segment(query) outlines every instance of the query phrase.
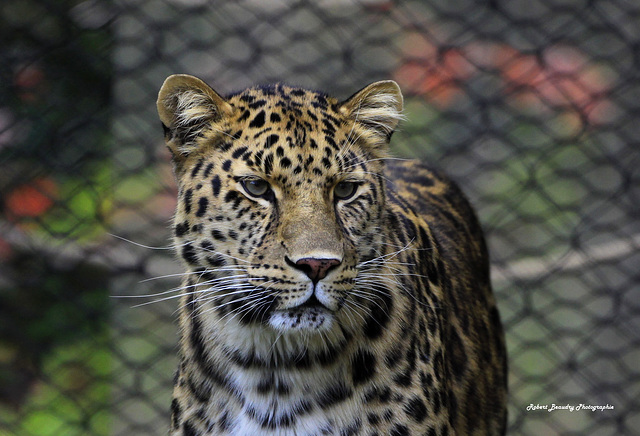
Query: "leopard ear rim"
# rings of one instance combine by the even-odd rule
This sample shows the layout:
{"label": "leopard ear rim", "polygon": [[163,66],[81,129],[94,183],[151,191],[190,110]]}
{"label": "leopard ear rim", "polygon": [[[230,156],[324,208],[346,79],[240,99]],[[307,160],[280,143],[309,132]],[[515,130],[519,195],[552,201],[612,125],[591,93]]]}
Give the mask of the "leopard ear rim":
{"label": "leopard ear rim", "polygon": [[176,74],[168,77],[164,82],[159,92],[157,102],[157,111],[164,128],[167,145],[175,157],[182,155],[187,155],[197,147],[197,139],[207,131],[215,128],[214,124],[220,124],[233,115],[234,107],[229,103],[201,79],[190,75],[182,74]]}
{"label": "leopard ear rim", "polygon": [[372,132],[380,136],[388,142],[398,123],[404,119],[403,112],[403,97],[399,85],[394,81],[388,80],[371,83],[357,92],[340,104],[340,110],[343,115],[364,126]]}

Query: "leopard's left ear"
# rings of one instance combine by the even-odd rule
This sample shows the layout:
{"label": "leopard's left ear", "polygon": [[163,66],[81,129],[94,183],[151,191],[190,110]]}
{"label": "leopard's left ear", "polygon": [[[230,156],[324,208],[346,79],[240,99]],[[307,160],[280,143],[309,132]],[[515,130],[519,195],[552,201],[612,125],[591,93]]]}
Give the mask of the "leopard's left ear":
{"label": "leopard's left ear", "polygon": [[388,141],[399,122],[403,119],[402,111],[403,109],[403,97],[400,88],[396,82],[391,80],[374,82],[357,92],[346,100],[340,104],[340,112],[347,117],[352,119],[369,129],[373,133]]}

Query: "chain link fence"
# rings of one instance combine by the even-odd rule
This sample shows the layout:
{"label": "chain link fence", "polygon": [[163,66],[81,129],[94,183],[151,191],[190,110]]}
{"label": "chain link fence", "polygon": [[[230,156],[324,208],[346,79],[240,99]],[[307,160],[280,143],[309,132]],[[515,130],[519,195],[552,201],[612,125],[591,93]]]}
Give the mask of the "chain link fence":
{"label": "chain link fence", "polygon": [[[323,90],[342,98],[374,80],[394,78],[405,91],[407,120],[392,139],[396,156],[417,157],[437,164],[458,180],[477,207],[491,248],[493,280],[506,331],[510,361],[509,429],[512,435],[633,435],[640,429],[640,169],[640,4],[630,0],[426,0],[213,0],[2,0],[0,16],[0,435],[154,435],[166,433],[177,338],[174,314],[178,302],[159,294],[178,285],[168,229],[175,204],[175,187],[155,110],[156,93],[166,75],[181,72],[198,75],[224,94],[257,83],[280,81]],[[550,410],[553,404],[575,410]],[[581,410],[579,404],[605,407]]]}

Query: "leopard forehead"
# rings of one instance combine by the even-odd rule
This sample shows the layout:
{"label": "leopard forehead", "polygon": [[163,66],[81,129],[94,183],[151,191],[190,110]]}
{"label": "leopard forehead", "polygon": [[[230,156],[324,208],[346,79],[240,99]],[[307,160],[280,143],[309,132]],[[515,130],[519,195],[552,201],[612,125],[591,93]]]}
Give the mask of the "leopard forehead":
{"label": "leopard forehead", "polygon": [[312,113],[316,108],[326,112],[328,110],[337,114],[339,112],[337,99],[328,95],[323,92],[294,87],[278,83],[270,85],[252,87],[238,92],[233,93],[227,96],[227,101],[238,107],[245,105],[245,109],[256,110],[269,105],[290,109],[300,115],[310,108]]}
{"label": "leopard forehead", "polygon": [[262,87],[251,88],[230,96],[226,100],[235,108],[235,116],[231,119],[218,149],[225,152],[222,164],[223,169],[232,169],[236,173],[256,174],[283,184],[330,183],[340,174],[358,169],[356,162],[366,159],[365,153],[358,145],[358,138],[353,135],[353,124],[339,112],[338,100],[322,93],[279,84]]}

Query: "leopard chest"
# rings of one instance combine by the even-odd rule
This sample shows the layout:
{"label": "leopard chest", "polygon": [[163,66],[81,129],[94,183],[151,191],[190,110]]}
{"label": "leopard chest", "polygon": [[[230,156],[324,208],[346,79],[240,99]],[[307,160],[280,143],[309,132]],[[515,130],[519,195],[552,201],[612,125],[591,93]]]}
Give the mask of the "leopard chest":
{"label": "leopard chest", "polygon": [[[340,346],[317,349],[312,338],[306,343],[311,349],[299,349],[300,339],[293,343],[291,338],[281,337],[282,345],[276,344],[268,360],[256,356],[262,352],[255,348],[241,350],[224,346],[214,347],[192,343],[184,358],[187,363],[181,366],[179,378],[174,395],[174,417],[181,422],[182,428],[193,428],[193,434],[212,435],[311,435],[376,434],[408,434],[409,428],[446,427],[448,419],[443,407],[433,410],[426,395],[426,388],[437,393],[440,375],[434,375],[434,370],[427,356],[416,356],[417,344],[407,341],[401,343],[399,325],[391,325],[373,343],[367,338],[353,336]],[[202,339],[197,332],[188,331],[189,336],[195,340]],[[388,342],[393,342],[402,346],[389,347]],[[380,353],[375,347],[387,349]],[[255,337],[245,342],[254,342]]]}

